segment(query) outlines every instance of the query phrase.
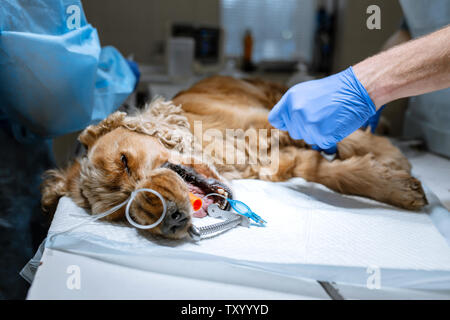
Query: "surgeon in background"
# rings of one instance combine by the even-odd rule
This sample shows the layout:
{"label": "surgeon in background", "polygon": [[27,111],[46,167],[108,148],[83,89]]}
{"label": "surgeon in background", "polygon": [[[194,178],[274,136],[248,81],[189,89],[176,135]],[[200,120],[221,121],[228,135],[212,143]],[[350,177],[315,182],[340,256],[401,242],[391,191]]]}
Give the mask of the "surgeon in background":
{"label": "surgeon in background", "polygon": [[136,86],[138,75],[136,65],[126,61],[114,47],[101,48],[96,29],[87,23],[80,0],[37,0],[33,1],[3,0],[0,7],[0,236],[0,299],[18,299],[25,298],[27,287],[26,281],[20,278],[19,273],[46,235],[50,217],[45,217],[41,210],[39,188],[42,173],[47,169],[55,166],[51,146],[51,138],[80,130],[103,119],[120,106]]}

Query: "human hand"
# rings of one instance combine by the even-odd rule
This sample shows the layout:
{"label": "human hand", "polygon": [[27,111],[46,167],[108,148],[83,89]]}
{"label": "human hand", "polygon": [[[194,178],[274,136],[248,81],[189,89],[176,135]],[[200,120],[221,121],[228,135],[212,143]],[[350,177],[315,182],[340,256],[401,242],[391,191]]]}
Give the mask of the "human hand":
{"label": "human hand", "polygon": [[321,79],[301,83],[290,88],[272,110],[269,115],[269,121],[274,127],[288,132],[293,139],[302,139],[316,149],[335,150],[337,143],[359,128],[376,113],[376,108],[365,88],[356,77],[351,66],[349,68],[337,74]]}

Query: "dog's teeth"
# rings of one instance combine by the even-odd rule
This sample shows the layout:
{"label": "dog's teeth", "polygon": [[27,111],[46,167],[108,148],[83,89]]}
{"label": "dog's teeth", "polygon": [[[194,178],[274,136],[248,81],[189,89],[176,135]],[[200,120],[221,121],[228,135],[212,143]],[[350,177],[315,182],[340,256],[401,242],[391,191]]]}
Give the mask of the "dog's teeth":
{"label": "dog's teeth", "polygon": [[224,194],[225,193],[224,189],[220,188],[216,190],[218,191],[217,192],[220,194]]}

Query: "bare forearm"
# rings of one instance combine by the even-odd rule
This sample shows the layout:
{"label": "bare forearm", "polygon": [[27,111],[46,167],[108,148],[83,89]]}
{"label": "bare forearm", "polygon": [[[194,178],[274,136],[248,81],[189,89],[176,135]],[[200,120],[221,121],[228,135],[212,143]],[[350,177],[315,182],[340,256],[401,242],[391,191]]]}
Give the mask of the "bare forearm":
{"label": "bare forearm", "polygon": [[421,38],[413,40],[401,45],[364,60],[353,67],[354,73],[367,90],[377,109],[389,102],[404,97],[413,96],[450,87],[450,26],[447,27]]}

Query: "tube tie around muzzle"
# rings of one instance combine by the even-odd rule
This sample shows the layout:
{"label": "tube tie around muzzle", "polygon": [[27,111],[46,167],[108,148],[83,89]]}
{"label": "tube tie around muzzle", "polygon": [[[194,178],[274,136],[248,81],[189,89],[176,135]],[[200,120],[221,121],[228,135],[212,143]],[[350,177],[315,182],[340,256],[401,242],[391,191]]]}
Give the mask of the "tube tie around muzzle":
{"label": "tube tie around muzzle", "polygon": [[[86,224],[103,218],[115,212],[121,208],[126,205],[125,214],[127,221],[133,226],[139,229],[151,229],[157,226],[162,222],[166,215],[167,209],[167,205],[165,200],[160,193],[152,189],[146,188],[142,188],[134,191],[131,194],[125,201],[111,208],[103,213],[97,214],[87,218],[83,221],[65,230],[53,233],[49,236],[49,240],[50,239],[57,235],[66,233],[71,231]],[[131,218],[130,211],[131,204],[139,192],[143,192],[143,191],[152,193],[157,196],[160,200],[163,206],[163,211],[160,217],[157,221],[152,224],[148,225],[143,225],[136,222]]]}
{"label": "tube tie around muzzle", "polygon": [[[146,188],[134,190],[131,194],[125,201],[100,214],[96,214],[85,219],[81,222],[72,226],[65,230],[53,233],[49,235],[48,239],[52,240],[54,236],[67,233],[86,224],[103,218],[115,212],[126,205],[125,214],[127,221],[133,226],[139,229],[147,230],[156,227],[162,222],[166,215],[167,209],[166,201],[160,193],[152,189]],[[227,198],[224,196],[216,193],[212,193],[205,196],[204,199],[210,196],[218,196],[227,200],[236,212],[221,210],[217,204],[211,204],[208,208],[208,214],[214,218],[224,219],[224,221],[210,225],[199,227],[193,225],[189,228],[188,233],[195,242],[207,238],[213,237],[240,225],[250,227],[250,219],[260,226],[265,226],[266,221],[257,215],[246,205],[240,201]],[[163,211],[159,219],[152,224],[148,225],[142,225],[133,220],[130,214],[130,208],[132,203],[139,192],[150,192],[159,198],[163,206]]]}

